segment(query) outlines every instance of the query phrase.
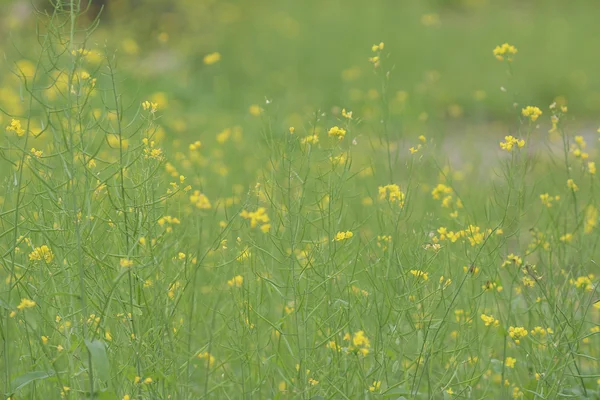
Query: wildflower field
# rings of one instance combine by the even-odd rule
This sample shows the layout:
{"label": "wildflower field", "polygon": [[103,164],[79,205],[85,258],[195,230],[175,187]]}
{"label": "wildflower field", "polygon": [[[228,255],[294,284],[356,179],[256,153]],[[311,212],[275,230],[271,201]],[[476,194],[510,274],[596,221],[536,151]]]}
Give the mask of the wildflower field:
{"label": "wildflower field", "polygon": [[394,399],[600,399],[600,305],[598,274],[600,200],[596,196],[600,98],[598,9],[594,2],[450,0],[410,1],[134,0],[100,1],[66,0],[0,1],[0,335],[0,397],[8,399]]}

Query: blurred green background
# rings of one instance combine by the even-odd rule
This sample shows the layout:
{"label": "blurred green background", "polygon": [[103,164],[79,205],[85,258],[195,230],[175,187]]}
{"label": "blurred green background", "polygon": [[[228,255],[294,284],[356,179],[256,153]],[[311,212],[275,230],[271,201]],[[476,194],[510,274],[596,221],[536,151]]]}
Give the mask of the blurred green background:
{"label": "blurred green background", "polygon": [[[458,0],[419,1],[399,0],[348,1],[336,0],[264,0],[242,1],[205,0],[105,0],[102,19],[92,41],[116,49],[127,90],[138,97],[159,91],[168,94],[169,103],[186,115],[191,112],[200,123],[217,114],[224,118],[247,113],[250,104],[262,104],[268,98],[282,115],[298,113],[302,116],[317,109],[327,110],[334,106],[347,107],[368,115],[367,102],[381,94],[380,83],[367,60],[371,56],[370,45],[385,41],[385,70],[392,70],[388,93],[392,99],[399,90],[405,92],[414,116],[426,111],[431,118],[487,122],[504,119],[514,113],[511,107],[515,94],[521,102],[539,105],[544,108],[559,96],[567,100],[572,114],[591,120],[600,108],[600,77],[596,72],[600,63],[597,39],[600,35],[600,8],[597,1],[568,2],[556,0],[524,1]],[[8,59],[15,59],[16,47],[27,56],[28,45],[35,36],[35,22],[32,3],[28,0],[1,2],[1,46]],[[492,49],[505,41],[513,44],[520,50],[513,64],[513,78],[508,78],[505,67],[492,56]],[[218,65],[203,65],[203,56],[216,51],[223,55]],[[88,14],[91,19],[98,10],[95,6]],[[508,87],[510,95],[500,91],[501,86]],[[3,61],[3,75],[9,66]]]}

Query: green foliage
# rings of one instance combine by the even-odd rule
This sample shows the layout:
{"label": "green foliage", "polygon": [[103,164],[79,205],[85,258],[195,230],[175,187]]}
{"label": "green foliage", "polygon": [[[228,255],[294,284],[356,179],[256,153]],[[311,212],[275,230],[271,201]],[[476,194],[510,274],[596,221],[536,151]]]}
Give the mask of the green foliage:
{"label": "green foliage", "polygon": [[[110,2],[101,18],[76,0],[44,3],[34,18],[18,14],[20,4],[5,5],[12,32],[0,88],[0,279],[0,388],[7,398],[18,399],[381,398],[597,398],[600,307],[597,292],[599,230],[596,184],[597,133],[575,130],[572,114],[589,119],[596,94],[581,82],[593,81],[592,61],[581,62],[577,79],[559,79],[587,55],[585,40],[566,52],[564,43],[595,24],[593,13],[558,2],[527,3],[471,1],[431,2],[265,2],[179,1]],[[541,46],[531,31],[548,27],[550,47]],[[579,23],[560,24],[573,16]]]}

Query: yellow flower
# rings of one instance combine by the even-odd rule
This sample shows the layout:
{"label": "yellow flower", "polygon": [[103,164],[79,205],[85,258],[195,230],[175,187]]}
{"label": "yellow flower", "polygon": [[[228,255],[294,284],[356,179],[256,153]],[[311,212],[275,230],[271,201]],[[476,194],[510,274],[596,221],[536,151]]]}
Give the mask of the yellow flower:
{"label": "yellow flower", "polygon": [[158,109],[158,104],[154,102],[146,101],[145,100],[142,104],[143,109],[146,110],[150,110],[151,113],[155,113]]}
{"label": "yellow flower", "polygon": [[214,356],[207,352],[202,352],[198,354],[198,358],[207,360],[208,367],[211,368],[212,368],[216,360]]}
{"label": "yellow flower", "polygon": [[523,139],[519,139],[515,138],[514,137],[509,135],[510,136],[505,136],[505,141],[500,143],[501,150],[502,149],[507,151],[511,151],[515,144],[518,148],[522,148],[525,144],[525,142]]}
{"label": "yellow flower", "polygon": [[340,140],[343,139],[346,134],[346,130],[337,126],[334,126],[328,130],[328,135],[332,137],[336,137]]}
{"label": "yellow flower", "polygon": [[228,286],[232,287],[236,287],[238,288],[242,287],[243,283],[243,276],[239,275],[236,276],[230,280],[227,281]]}
{"label": "yellow flower", "polygon": [[514,340],[516,344],[520,344],[520,339],[526,336],[527,336],[528,332],[525,328],[521,327],[516,327],[510,326],[509,329],[509,336]]}
{"label": "yellow flower", "polygon": [[428,273],[420,270],[411,270],[410,273],[417,278],[420,278],[427,282],[428,279]]}
{"label": "yellow flower", "polygon": [[379,44],[374,44],[371,49],[373,52],[377,52],[383,50],[384,48],[384,42],[380,42]]}
{"label": "yellow flower", "polygon": [[[264,207],[260,207],[255,211],[250,212],[246,210],[242,210],[240,216],[245,219],[250,221],[250,227],[254,228],[261,224],[267,224],[271,221]],[[264,228],[267,230],[268,232],[268,228]]]}
{"label": "yellow flower", "polygon": [[374,392],[379,391],[381,386],[381,381],[374,381],[370,387],[369,386],[369,391]]}
{"label": "yellow flower", "polygon": [[533,106],[528,106],[522,109],[522,114],[524,117],[529,118],[531,122],[537,121],[538,117],[542,115],[542,111],[537,107]]}
{"label": "yellow flower", "polygon": [[22,128],[21,123],[20,121],[16,119],[12,119],[10,124],[6,128],[7,131],[13,131],[18,137],[22,136],[26,133],[25,132]]}
{"label": "yellow flower", "polygon": [[341,231],[335,235],[334,241],[341,241],[352,238],[353,237],[353,233],[350,231],[343,232]]}
{"label": "yellow flower", "polygon": [[309,377],[308,382],[311,386],[315,386],[315,385],[319,384],[319,381],[312,378],[310,378]]}
{"label": "yellow flower", "polygon": [[218,52],[212,52],[214,53],[207,54],[203,59],[204,64],[209,65],[215,64],[215,63],[219,62],[221,58],[221,54]]}
{"label": "yellow flower", "polygon": [[387,200],[391,203],[398,203],[401,208],[404,207],[405,195],[400,189],[399,185],[393,184],[378,187],[379,200]]}
{"label": "yellow flower", "polygon": [[588,162],[588,172],[592,175],[594,175],[596,172],[596,167],[595,162]]}
{"label": "yellow flower", "polygon": [[127,258],[122,258],[119,263],[120,263],[120,266],[124,268],[128,268],[133,266],[133,261]]}
{"label": "yellow flower", "polygon": [[315,135],[310,135],[305,137],[301,139],[301,144],[315,144],[319,142],[319,139],[317,134],[313,134]]}
{"label": "yellow flower", "polygon": [[573,180],[574,179],[568,179],[567,183],[567,187],[573,191],[574,192],[578,191],[579,189],[577,185]]}
{"label": "yellow flower", "polygon": [[511,357],[507,357],[504,362],[505,366],[510,368],[514,368],[515,365],[517,360],[516,359]]}
{"label": "yellow flower", "polygon": [[22,300],[21,301],[17,307],[18,310],[22,310],[27,308],[31,308],[36,306],[36,302],[26,298],[22,298]]}
{"label": "yellow flower", "polygon": [[34,148],[32,148],[31,151],[30,151],[33,156],[37,158],[41,158],[43,155],[43,151],[41,150],[37,150]]}
{"label": "yellow flower", "polygon": [[562,235],[559,239],[560,241],[566,243],[570,243],[572,241],[573,235],[570,233],[566,233],[568,234]]}
{"label": "yellow flower", "polygon": [[54,255],[51,249],[46,245],[42,245],[42,246],[34,248],[34,249],[29,255],[29,260],[32,261],[46,261],[44,262],[49,263],[54,259]]}
{"label": "yellow flower", "polygon": [[480,314],[482,315],[480,316],[486,326],[492,326],[497,327],[499,324],[499,320],[496,319],[491,315]]}
{"label": "yellow flower", "polygon": [[512,60],[512,56],[516,54],[517,54],[518,51],[516,47],[507,43],[502,44],[493,49],[493,54],[498,60],[503,61],[505,56],[507,56],[507,59],[510,63]]}

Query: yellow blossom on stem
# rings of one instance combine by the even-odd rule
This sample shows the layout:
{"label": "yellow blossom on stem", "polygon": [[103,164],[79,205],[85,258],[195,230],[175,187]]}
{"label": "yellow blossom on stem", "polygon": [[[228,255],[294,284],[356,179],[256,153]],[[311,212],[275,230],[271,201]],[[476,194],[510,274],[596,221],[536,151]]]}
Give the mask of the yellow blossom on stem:
{"label": "yellow blossom on stem", "polygon": [[7,131],[13,131],[18,137],[22,136],[26,133],[25,132],[22,127],[20,121],[16,119],[12,119],[10,124],[6,128]]}
{"label": "yellow blossom on stem", "polygon": [[515,365],[517,360],[515,358],[511,357],[506,357],[505,361],[504,362],[505,366],[510,368],[514,368]]}
{"label": "yellow blossom on stem", "polygon": [[42,246],[34,248],[34,249],[29,255],[29,260],[32,261],[46,261],[44,262],[49,263],[54,259],[54,255],[51,249],[46,245],[42,245]]}
{"label": "yellow blossom on stem", "polygon": [[512,56],[514,56],[518,51],[516,47],[507,43],[494,47],[493,54],[498,60],[503,61],[506,57],[509,62],[513,61],[512,60]]}
{"label": "yellow blossom on stem", "polygon": [[340,140],[343,139],[346,134],[346,130],[337,126],[334,126],[328,130],[328,135],[332,137],[336,137]]}
{"label": "yellow blossom on stem", "polygon": [[369,386],[369,391],[374,392],[379,391],[381,386],[381,381],[374,381],[370,387]]}
{"label": "yellow blossom on stem", "polygon": [[341,241],[352,238],[353,237],[353,233],[351,231],[347,231],[345,232],[341,231],[337,233],[334,238],[334,241]]}
{"label": "yellow blossom on stem", "polygon": [[22,298],[21,301],[17,307],[18,310],[21,310],[34,307],[36,306],[36,302],[26,298]]}
{"label": "yellow blossom on stem", "polygon": [[525,117],[530,119],[530,121],[535,122],[538,118],[538,117],[542,115],[542,111],[538,107],[534,106],[528,106],[524,108],[523,108],[521,114]]}
{"label": "yellow blossom on stem", "polygon": [[568,179],[567,182],[567,187],[573,191],[574,192],[578,191],[579,189],[579,188],[576,183],[575,183],[573,179]]}
{"label": "yellow blossom on stem", "polygon": [[520,339],[526,336],[527,336],[528,332],[525,328],[521,327],[516,327],[510,326],[509,329],[509,336],[514,340],[516,344],[520,344]]}
{"label": "yellow blossom on stem", "polygon": [[128,268],[133,266],[133,261],[127,258],[122,258],[119,263],[120,263],[120,266],[124,268]]}
{"label": "yellow blossom on stem", "polygon": [[524,147],[525,143],[524,139],[520,139],[514,138],[515,137],[508,135],[510,136],[505,136],[505,141],[500,143],[501,150],[502,149],[507,151],[511,151],[515,145],[519,148],[520,148]]}
{"label": "yellow blossom on stem", "polygon": [[428,279],[428,273],[420,270],[411,270],[410,273],[416,278],[420,278],[425,281],[429,280]]}

